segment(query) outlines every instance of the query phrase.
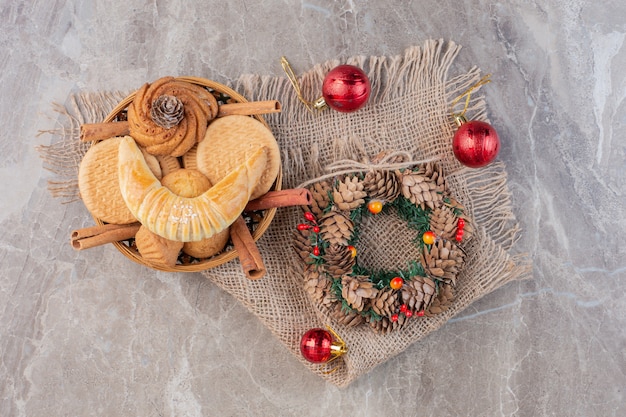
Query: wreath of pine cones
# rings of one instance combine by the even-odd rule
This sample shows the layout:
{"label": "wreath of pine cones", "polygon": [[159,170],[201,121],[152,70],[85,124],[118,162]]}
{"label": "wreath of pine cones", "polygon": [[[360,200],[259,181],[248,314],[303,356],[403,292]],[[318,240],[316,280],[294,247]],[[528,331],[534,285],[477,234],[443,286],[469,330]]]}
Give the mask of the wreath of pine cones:
{"label": "wreath of pine cones", "polygon": [[[369,325],[375,332],[384,334],[403,328],[413,317],[432,316],[447,310],[454,299],[454,288],[466,256],[461,246],[472,238],[473,228],[465,208],[452,197],[440,167],[432,162],[400,170],[373,170],[366,173],[355,173],[317,182],[308,187],[313,197],[312,204],[304,208],[304,222],[298,225],[294,234],[293,247],[304,264],[304,287],[315,305],[339,323],[348,326]],[[416,243],[420,252],[419,259],[410,260],[404,270],[368,270],[358,264],[357,248],[361,222],[365,216],[388,213],[395,209],[398,216],[406,221],[408,227],[416,231]]]}

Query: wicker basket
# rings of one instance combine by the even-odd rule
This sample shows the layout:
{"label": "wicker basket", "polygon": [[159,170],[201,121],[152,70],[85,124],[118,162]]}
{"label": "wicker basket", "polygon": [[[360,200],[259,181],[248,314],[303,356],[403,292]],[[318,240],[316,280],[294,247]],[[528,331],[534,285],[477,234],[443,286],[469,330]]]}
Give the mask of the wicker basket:
{"label": "wicker basket", "polygon": [[[178,263],[173,267],[154,265],[145,262],[137,250],[131,245],[129,241],[123,241],[119,242],[114,242],[114,246],[126,257],[142,265],[155,269],[168,272],[197,272],[216,267],[232,260],[239,256],[237,252],[230,244],[222,253],[209,258],[196,260],[187,264]],[[202,78],[194,77],[176,77],[177,80],[189,82],[209,89],[216,92],[221,93],[229,97],[231,102],[247,102],[247,100],[241,95],[227,86]],[[268,228],[276,213],[276,207],[262,212],[262,219],[254,227],[252,235],[256,242]],[[115,122],[133,100],[136,93],[132,93],[123,100],[109,113],[104,122]],[[272,190],[280,190],[282,186],[282,166],[272,187]],[[263,124],[270,129],[263,117],[256,115],[252,116]],[[102,220],[94,217],[95,222],[99,225],[103,225]]]}

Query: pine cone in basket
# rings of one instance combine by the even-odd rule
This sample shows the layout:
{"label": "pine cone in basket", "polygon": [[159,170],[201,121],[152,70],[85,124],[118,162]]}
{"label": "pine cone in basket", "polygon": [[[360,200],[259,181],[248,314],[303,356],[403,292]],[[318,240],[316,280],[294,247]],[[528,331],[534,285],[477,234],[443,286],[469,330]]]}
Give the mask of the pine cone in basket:
{"label": "pine cone in basket", "polygon": [[342,296],[346,301],[350,307],[360,312],[364,309],[368,300],[376,297],[378,290],[368,278],[367,276],[356,276],[344,275],[342,278]]}
{"label": "pine cone in basket", "polygon": [[335,277],[341,277],[351,271],[356,262],[356,258],[352,255],[352,251],[346,246],[336,244],[332,244],[327,248],[323,258],[325,262],[325,266],[328,273]]}
{"label": "pine cone in basket", "polygon": [[314,184],[308,187],[309,191],[311,192],[312,198],[312,203],[310,207],[310,211],[315,214],[318,218],[322,217],[326,208],[330,205],[330,196],[332,193],[332,187],[328,181],[322,181]]}
{"label": "pine cone in basket", "polygon": [[414,313],[428,308],[432,302],[436,291],[436,284],[432,279],[419,276],[415,276],[412,280],[405,283],[401,290],[401,294],[402,302]]}
{"label": "pine cone in basket", "polygon": [[425,310],[425,314],[428,318],[448,310],[454,300],[454,287],[450,284],[444,283],[440,283],[438,292],[436,296],[432,301],[431,305]]}
{"label": "pine cone in basket", "polygon": [[336,207],[340,210],[350,211],[364,204],[364,199],[367,195],[364,189],[363,183],[359,179],[357,176],[350,177],[346,176],[343,180],[339,181],[333,190],[333,200]]}
{"label": "pine cone in basket", "polygon": [[401,192],[401,184],[395,172],[386,170],[378,170],[374,171],[371,171],[366,174],[363,182],[365,191],[370,199],[376,199],[388,202],[394,201],[398,197]]}
{"label": "pine cone in basket", "polygon": [[[218,106],[216,99],[210,92],[199,86],[170,77],[162,77],[151,84],[147,83],[139,89],[128,109],[127,114],[131,136],[152,155],[162,155],[181,156],[204,138],[208,122],[217,116]],[[178,101],[182,107],[183,116],[177,124],[171,125],[178,118],[177,113]]]}
{"label": "pine cone in basket", "polygon": [[347,215],[339,211],[330,211],[323,216],[319,221],[321,234],[322,238],[331,245],[341,245],[346,246],[354,231],[354,224]]}
{"label": "pine cone in basket", "polygon": [[457,276],[461,269],[464,263],[464,253],[450,240],[439,239],[429,248],[425,245],[421,257],[421,262],[427,274],[434,279],[455,285]]}

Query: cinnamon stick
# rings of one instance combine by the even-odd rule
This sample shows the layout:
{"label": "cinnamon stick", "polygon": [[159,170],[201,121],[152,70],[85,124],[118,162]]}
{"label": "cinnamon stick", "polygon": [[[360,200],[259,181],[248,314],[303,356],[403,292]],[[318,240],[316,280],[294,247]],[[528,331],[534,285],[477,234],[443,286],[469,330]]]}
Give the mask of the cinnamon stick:
{"label": "cinnamon stick", "polygon": [[312,196],[308,189],[302,188],[274,191],[270,191],[255,200],[249,201],[244,210],[245,211],[266,210],[264,209],[283,207],[307,205],[312,204]]}
{"label": "cinnamon stick", "polygon": [[281,104],[276,100],[270,100],[266,101],[257,101],[241,103],[233,103],[220,105],[217,117],[222,117],[230,115],[256,115],[272,113],[277,113],[281,111]]}
{"label": "cinnamon stick", "polygon": [[80,125],[80,141],[87,142],[107,139],[112,137],[128,135],[130,133],[128,121],[121,121],[119,122],[97,123],[88,123]]}
{"label": "cinnamon stick", "polygon": [[127,239],[134,237],[140,227],[140,223],[136,222],[131,224],[122,225],[112,224],[100,225],[74,230],[71,234],[71,245],[76,250],[88,249],[94,247]]}
{"label": "cinnamon stick", "polygon": [[261,255],[247,226],[243,217],[239,216],[237,220],[231,225],[230,231],[233,244],[238,253],[242,269],[247,278],[252,280],[256,280],[261,278],[265,275],[266,271]]}

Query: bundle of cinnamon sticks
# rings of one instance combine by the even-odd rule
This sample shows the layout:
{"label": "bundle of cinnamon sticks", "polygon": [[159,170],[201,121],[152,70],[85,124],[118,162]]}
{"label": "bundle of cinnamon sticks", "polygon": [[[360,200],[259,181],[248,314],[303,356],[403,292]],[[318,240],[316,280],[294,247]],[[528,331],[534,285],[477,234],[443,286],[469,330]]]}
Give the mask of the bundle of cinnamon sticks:
{"label": "bundle of cinnamon sticks", "polygon": [[[71,236],[71,244],[74,249],[79,250],[87,249],[106,244],[126,240],[134,237],[141,226],[139,222],[125,225],[108,224],[93,226],[72,231]],[[230,232],[233,245],[238,254],[243,271],[248,279],[258,279],[264,276],[266,271],[260,252],[242,216],[240,216],[231,227]],[[249,212],[284,207],[310,205],[312,197],[308,190],[300,188],[275,191],[271,191],[247,204],[244,212]]]}

